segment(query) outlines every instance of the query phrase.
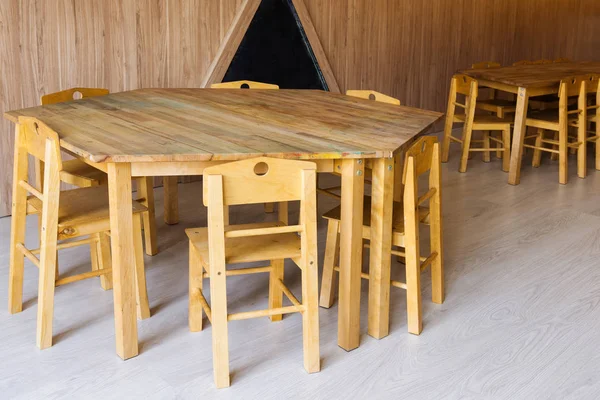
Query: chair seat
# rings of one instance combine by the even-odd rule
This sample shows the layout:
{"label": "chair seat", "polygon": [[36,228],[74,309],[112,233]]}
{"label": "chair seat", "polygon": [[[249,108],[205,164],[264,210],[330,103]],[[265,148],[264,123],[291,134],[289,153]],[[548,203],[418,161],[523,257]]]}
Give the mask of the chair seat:
{"label": "chair seat", "polygon": [[[405,231],[404,224],[404,207],[402,202],[393,202],[393,216],[392,227],[394,234],[403,235]],[[363,228],[370,228],[371,222],[371,196],[365,196],[363,206]],[[327,219],[340,220],[341,212],[341,206],[337,206],[323,215],[323,218]],[[422,222],[427,222],[429,215],[429,208],[425,207],[419,207],[419,220]],[[364,231],[362,236],[366,239],[370,239],[370,233],[368,236]]]}
{"label": "chair seat", "polygon": [[[95,182],[101,182],[106,180],[106,174],[102,171],[89,165],[82,161],[77,159],[73,159],[62,162],[63,169],[61,173],[61,178],[64,182],[74,184],[79,186],[82,180],[87,181],[89,186],[90,185]],[[74,178],[76,179],[69,179]]]}
{"label": "chair seat", "polygon": [[503,99],[488,99],[486,100],[477,100],[476,108],[485,110],[494,111],[499,108],[503,108],[505,112],[514,112],[516,109],[516,104],[514,101]]}
{"label": "chair seat", "polygon": [[[556,109],[548,109],[546,110],[536,111],[532,111],[528,113],[527,121],[527,125],[539,123],[546,123],[559,124],[559,111]],[[578,116],[574,114],[570,114],[568,118],[570,123],[578,120]]]}
{"label": "chair seat", "polygon": [[[99,186],[62,191],[60,193],[58,216],[58,221],[59,233],[70,236],[78,236],[97,232],[108,231],[110,223],[110,216],[108,192],[108,186]],[[33,195],[28,198],[28,205],[31,212],[36,213],[42,213],[42,201]],[[132,210],[134,214],[146,212],[147,208],[134,200]],[[73,233],[63,233],[69,228],[74,229]],[[93,228],[94,232],[88,231]]]}
{"label": "chair seat", "polygon": [[[494,115],[475,115],[473,123],[475,125],[497,126],[499,128],[504,128],[508,125],[509,126],[514,122],[514,118],[507,117],[501,118]],[[466,117],[465,114],[456,114],[454,117],[456,121],[460,122],[464,122]]]}
{"label": "chair seat", "polygon": [[[227,264],[250,262],[269,260],[276,260],[288,258],[297,258],[301,256],[301,237],[296,233],[275,234],[234,238],[225,238],[225,259]],[[208,228],[190,228],[185,231],[190,241],[190,245],[195,248],[204,266],[209,264],[208,232]],[[285,226],[280,222],[253,223],[252,224],[232,225],[225,227],[225,231],[266,228],[270,227]]]}

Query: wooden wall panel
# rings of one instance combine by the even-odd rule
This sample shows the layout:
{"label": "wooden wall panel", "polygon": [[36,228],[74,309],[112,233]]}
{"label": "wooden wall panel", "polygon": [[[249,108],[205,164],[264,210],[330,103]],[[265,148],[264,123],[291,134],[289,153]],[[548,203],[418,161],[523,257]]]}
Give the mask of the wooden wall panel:
{"label": "wooden wall panel", "polygon": [[[75,86],[104,87],[114,92],[145,87],[199,87],[205,72],[210,64],[242,0],[0,0],[0,114],[6,110],[38,105],[41,95]],[[0,216],[10,213],[10,202],[13,142],[12,125],[3,119],[0,123],[0,184]]]}
{"label": "wooden wall panel", "polygon": [[[454,71],[481,60],[492,60],[507,64],[522,59],[569,57],[575,60],[600,60],[600,0],[304,0],[341,89],[370,88],[400,98],[404,104],[443,111],[450,77]],[[243,0],[0,0],[0,111],[37,105],[42,94],[76,86],[106,87],[113,92],[143,87],[198,87],[238,9]],[[2,119],[0,130],[0,216],[8,214],[11,183],[9,176],[12,169],[12,126]]]}
{"label": "wooden wall panel", "polygon": [[489,60],[507,64],[523,59],[568,57],[574,60],[600,60],[600,1],[594,0],[378,0],[305,0],[333,69],[342,89],[374,89],[400,98],[404,104],[444,111],[450,76],[457,70],[465,68],[478,61]]}

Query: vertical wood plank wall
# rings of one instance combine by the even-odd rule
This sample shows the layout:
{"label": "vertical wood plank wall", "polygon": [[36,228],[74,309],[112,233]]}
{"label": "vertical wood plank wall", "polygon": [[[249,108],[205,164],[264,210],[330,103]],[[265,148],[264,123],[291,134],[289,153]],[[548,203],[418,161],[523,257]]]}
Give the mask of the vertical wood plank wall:
{"label": "vertical wood plank wall", "polygon": [[[577,60],[600,60],[600,0],[304,0],[342,90],[364,88],[374,89],[402,99],[403,104],[439,110],[444,109],[449,79],[453,72],[476,61],[491,60],[507,64],[520,59],[568,57]],[[42,94],[76,86],[107,87],[113,92],[143,87],[198,87],[238,9],[244,0],[0,0],[0,111],[37,105]],[[12,126],[2,119],[0,132],[0,216],[7,215],[10,209],[12,158]]]}

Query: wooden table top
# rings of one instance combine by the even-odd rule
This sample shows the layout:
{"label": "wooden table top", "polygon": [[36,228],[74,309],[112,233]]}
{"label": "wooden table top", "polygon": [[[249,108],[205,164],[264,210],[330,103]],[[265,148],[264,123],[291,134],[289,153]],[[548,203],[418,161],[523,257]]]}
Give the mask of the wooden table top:
{"label": "wooden table top", "polygon": [[81,100],[6,112],[5,117],[15,123],[20,115],[37,117],[60,134],[62,148],[95,162],[199,161],[218,160],[233,160],[262,156],[302,159],[335,158],[373,158],[388,157],[404,148],[442,117],[440,113],[407,107],[390,105],[322,91],[305,90],[144,89]]}
{"label": "wooden table top", "polygon": [[573,76],[588,74],[600,74],[600,62],[579,62],[575,63],[556,63],[533,65],[510,66],[498,68],[476,69],[472,69],[460,71],[460,73],[479,80],[483,80],[500,83],[517,87],[542,87],[556,85],[563,79]]}

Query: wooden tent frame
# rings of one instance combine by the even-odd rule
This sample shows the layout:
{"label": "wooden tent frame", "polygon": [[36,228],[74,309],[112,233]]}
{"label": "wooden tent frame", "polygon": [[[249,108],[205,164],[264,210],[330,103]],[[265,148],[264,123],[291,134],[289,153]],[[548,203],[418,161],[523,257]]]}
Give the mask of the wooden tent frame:
{"label": "wooden tent frame", "polygon": [[[202,82],[202,87],[209,87],[214,83],[221,83],[247,31],[262,0],[245,0],[235,17],[221,45]],[[322,45],[303,0],[291,0],[292,4],[303,27],[307,38],[323,75],[325,81],[330,91],[336,93],[340,93],[340,89],[324,51]]]}

